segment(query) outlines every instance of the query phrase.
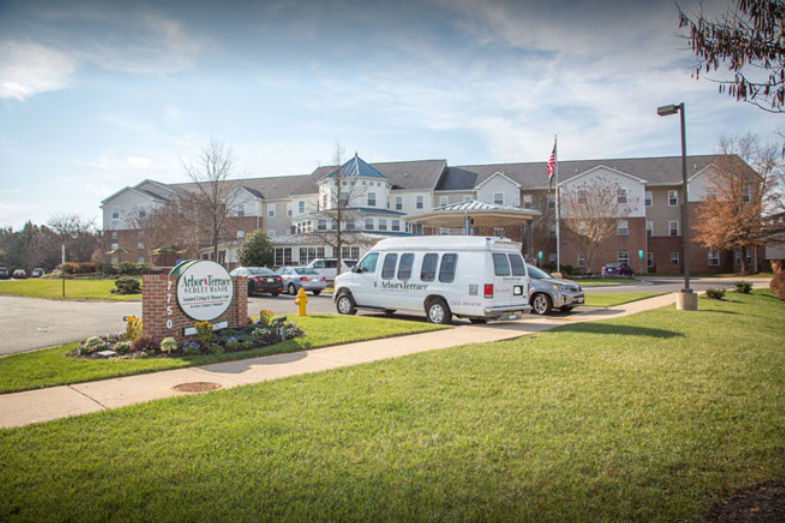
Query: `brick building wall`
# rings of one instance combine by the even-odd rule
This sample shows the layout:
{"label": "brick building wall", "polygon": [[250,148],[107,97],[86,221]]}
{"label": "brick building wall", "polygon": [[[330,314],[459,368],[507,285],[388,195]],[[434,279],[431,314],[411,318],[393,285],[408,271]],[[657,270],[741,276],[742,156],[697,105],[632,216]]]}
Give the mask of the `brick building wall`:
{"label": "brick building wall", "polygon": [[[145,275],[143,279],[143,301],[142,308],[143,334],[158,338],[173,337],[179,341],[196,338],[194,336],[187,337],[183,335],[183,329],[194,326],[197,321],[187,317],[179,308],[176,297],[176,288],[177,276],[164,275]],[[234,328],[246,325],[248,318],[248,311],[247,278],[243,276],[233,277],[234,292],[231,305],[220,317],[210,321],[214,324],[223,321],[228,321],[228,328]],[[172,324],[166,324],[170,319]]]}

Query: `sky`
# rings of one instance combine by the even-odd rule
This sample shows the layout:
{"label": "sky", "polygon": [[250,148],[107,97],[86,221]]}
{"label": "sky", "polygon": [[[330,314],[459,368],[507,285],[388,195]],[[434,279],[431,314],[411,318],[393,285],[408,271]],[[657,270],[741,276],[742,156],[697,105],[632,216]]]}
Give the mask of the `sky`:
{"label": "sky", "polygon": [[[58,212],[99,219],[101,199],[148,178],[166,182],[186,182],[183,162],[192,161],[213,137],[234,151],[237,178],[305,174],[331,162],[336,142],[369,162],[444,159],[451,165],[546,161],[558,134],[560,160],[680,155],[678,117],[658,118],[656,107],[683,101],[686,105],[688,154],[713,154],[721,136],[752,132],[772,141],[782,118],[717,93],[717,83],[691,77],[695,60],[678,34],[678,13],[674,1],[582,1],[424,0],[384,2],[372,0],[228,1],[75,1],[0,0],[0,227],[20,228],[28,219],[41,224]],[[703,10],[718,14],[730,6],[730,1],[705,1]],[[682,8],[695,13],[699,4],[683,1]]]}

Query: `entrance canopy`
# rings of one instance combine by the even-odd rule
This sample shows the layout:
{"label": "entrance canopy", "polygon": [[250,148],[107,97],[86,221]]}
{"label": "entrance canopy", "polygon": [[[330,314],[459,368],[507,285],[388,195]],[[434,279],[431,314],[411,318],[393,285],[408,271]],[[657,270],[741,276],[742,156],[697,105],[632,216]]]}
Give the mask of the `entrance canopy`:
{"label": "entrance canopy", "polygon": [[499,227],[520,225],[525,225],[540,217],[541,212],[537,210],[498,205],[473,200],[437,207],[430,211],[405,216],[403,219],[413,224],[430,227],[463,228],[466,232],[472,227]]}

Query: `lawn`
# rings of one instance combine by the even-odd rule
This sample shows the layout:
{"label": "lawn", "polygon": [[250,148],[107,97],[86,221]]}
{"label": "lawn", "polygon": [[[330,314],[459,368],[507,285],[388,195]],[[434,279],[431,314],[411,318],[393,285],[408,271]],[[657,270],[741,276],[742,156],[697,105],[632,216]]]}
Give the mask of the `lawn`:
{"label": "lawn", "polygon": [[[65,293],[66,299],[99,299],[121,301],[125,301],[133,299],[141,299],[141,294],[122,295],[109,293],[111,289],[115,289],[114,279],[74,279],[65,281]],[[0,282],[0,294],[14,295],[35,298],[58,299],[62,298],[62,280],[46,279],[29,279],[20,281],[8,281]]]}
{"label": "lawn", "polygon": [[144,373],[220,362],[321,347],[363,340],[423,332],[447,327],[425,323],[379,318],[357,317],[345,317],[329,315],[312,315],[305,317],[289,317],[305,330],[305,335],[276,345],[242,352],[217,355],[201,355],[178,358],[159,358],[124,360],[98,360],[71,358],[64,356],[79,344],[74,343],[43,350],[7,356],[0,358],[0,393],[5,393]]}
{"label": "lawn", "polygon": [[656,296],[662,295],[664,293],[617,293],[599,294],[585,293],[585,305],[595,307],[610,307]]}
{"label": "lawn", "polygon": [[173,399],[0,432],[0,521],[373,521],[704,522],[711,506],[737,490],[785,475],[785,304],[764,293],[749,295],[733,294],[724,302],[701,299],[699,312],[677,312],[671,307],[605,322],[577,324],[507,342],[466,346],[211,393]]}

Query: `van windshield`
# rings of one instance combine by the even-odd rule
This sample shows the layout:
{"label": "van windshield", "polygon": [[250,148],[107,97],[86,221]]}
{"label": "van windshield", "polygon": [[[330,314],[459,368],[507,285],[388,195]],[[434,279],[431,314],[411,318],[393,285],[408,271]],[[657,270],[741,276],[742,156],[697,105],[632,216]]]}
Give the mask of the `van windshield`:
{"label": "van windshield", "polygon": [[358,265],[358,267],[361,272],[375,273],[376,267],[379,255],[377,252],[372,252],[365,256],[362,260]]}

